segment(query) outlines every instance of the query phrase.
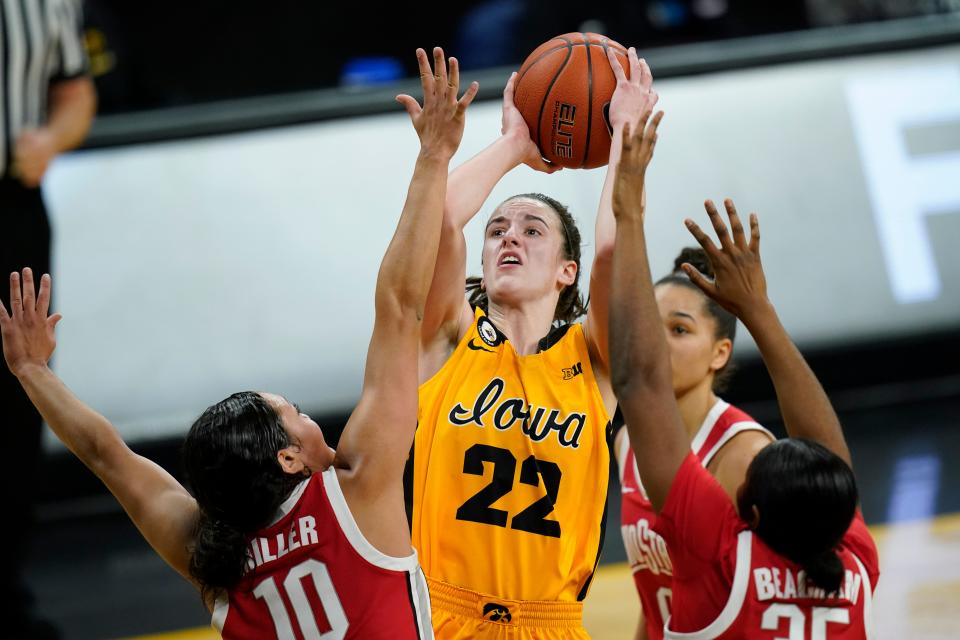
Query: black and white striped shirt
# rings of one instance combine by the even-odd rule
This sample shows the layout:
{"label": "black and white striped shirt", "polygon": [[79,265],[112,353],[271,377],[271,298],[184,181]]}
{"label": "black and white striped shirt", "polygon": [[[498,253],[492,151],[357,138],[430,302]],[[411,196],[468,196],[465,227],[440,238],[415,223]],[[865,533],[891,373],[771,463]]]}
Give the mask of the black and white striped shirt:
{"label": "black and white striped shirt", "polygon": [[22,130],[40,126],[46,121],[47,91],[51,82],[73,78],[86,73],[87,63],[81,36],[81,13],[80,0],[0,0],[0,177],[7,175],[13,151],[13,145]]}

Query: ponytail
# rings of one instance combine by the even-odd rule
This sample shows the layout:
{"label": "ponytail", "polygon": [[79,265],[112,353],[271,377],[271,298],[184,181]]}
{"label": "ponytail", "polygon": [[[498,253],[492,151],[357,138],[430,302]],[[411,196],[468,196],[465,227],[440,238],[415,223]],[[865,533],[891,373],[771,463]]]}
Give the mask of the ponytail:
{"label": "ponytail", "polygon": [[844,567],[835,549],[828,549],[814,556],[805,562],[798,562],[803,568],[809,580],[828,593],[837,592],[841,586],[844,574]]}
{"label": "ponytail", "polygon": [[201,511],[192,548],[189,569],[191,575],[200,583],[202,596],[205,602],[212,602],[221,590],[229,587],[239,582],[245,572],[249,553],[244,533],[237,528],[221,520],[213,519]]}

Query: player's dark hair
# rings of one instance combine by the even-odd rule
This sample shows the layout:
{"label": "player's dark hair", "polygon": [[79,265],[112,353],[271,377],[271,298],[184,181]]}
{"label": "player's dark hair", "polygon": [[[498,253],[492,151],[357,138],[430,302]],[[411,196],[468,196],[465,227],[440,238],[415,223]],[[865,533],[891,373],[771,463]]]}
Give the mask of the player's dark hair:
{"label": "player's dark hair", "polygon": [[199,584],[205,600],[237,584],[246,570],[249,551],[245,536],[268,525],[282,503],[304,477],[284,472],[277,459],[277,452],[291,444],[277,411],[258,393],[246,391],[234,394],[206,409],[192,426],[184,442],[182,456],[185,470],[199,507],[199,517],[190,560],[190,573]]}
{"label": "player's dark hair", "polygon": [[[547,205],[556,213],[561,223],[564,238],[563,253],[564,260],[573,260],[577,266],[577,274],[574,282],[562,290],[555,311],[554,320],[555,324],[570,324],[586,312],[586,306],[578,286],[580,274],[581,258],[581,234],[572,215],[567,207],[556,200],[541,193],[526,193],[513,196],[499,206],[511,201],[522,198],[535,200]],[[466,279],[466,290],[469,295],[468,301],[472,307],[479,307],[486,313],[489,308],[489,301],[486,291],[481,288],[481,277],[471,276]]]}
{"label": "player's dark hair", "polygon": [[[730,339],[734,343],[736,335],[737,320],[735,316],[704,294],[689,278],[681,268],[682,264],[689,263],[709,278],[714,278],[715,274],[705,251],[699,247],[687,247],[682,249],[680,254],[674,261],[674,267],[671,273],[657,281],[656,286],[670,284],[685,287],[697,292],[704,299],[705,310],[714,319],[716,327],[715,334],[715,340]],[[714,392],[719,393],[725,391],[734,372],[735,368],[731,357],[723,367],[716,371],[712,386]]]}
{"label": "player's dark hair", "polygon": [[837,591],[843,579],[844,569],[835,548],[851,524],[858,501],[858,492],[853,471],[845,461],[825,447],[811,440],[788,438],[778,440],[763,448],[752,461],[738,495],[738,506],[741,517],[750,520],[753,506],[759,511],[759,521],[754,531],[771,549],[803,567],[808,580],[828,593]]}

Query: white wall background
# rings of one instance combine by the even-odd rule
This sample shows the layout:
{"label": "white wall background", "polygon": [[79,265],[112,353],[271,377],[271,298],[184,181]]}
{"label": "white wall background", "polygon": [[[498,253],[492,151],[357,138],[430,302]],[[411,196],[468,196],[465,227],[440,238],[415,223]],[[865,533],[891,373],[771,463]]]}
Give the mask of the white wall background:
{"label": "white wall background", "polygon": [[[189,141],[75,153],[57,161],[44,184],[55,227],[55,305],[64,314],[54,366],[79,395],[114,421],[129,440],[181,434],[204,407],[240,389],[272,390],[315,410],[348,410],[357,397],[371,321],[375,276],[401,207],[417,149],[416,136],[400,108],[396,114]],[[937,125],[949,136],[960,129],[960,75],[960,46],[925,51],[780,66],[658,82],[660,105],[667,113],[648,180],[653,270],[665,274],[681,246],[692,243],[681,222],[687,215],[703,221],[702,199],[734,197],[742,212],[759,211],[763,232],[763,253],[772,297],[800,344],[829,343],[916,332],[960,324],[960,259],[954,249],[960,233],[960,195],[960,141],[941,140],[920,159],[945,175],[938,207],[909,218],[926,236],[925,249],[939,279],[933,296],[907,304],[895,300],[888,269],[912,269],[912,261],[888,264],[866,175],[897,181],[896,162],[914,162],[903,145],[863,166],[851,116],[880,115],[870,127]],[[483,223],[496,203],[517,192],[541,190],[568,204],[580,220],[589,262],[594,214],[605,170],[561,172],[549,177],[521,167],[503,180],[468,231],[468,271],[478,272]],[[479,151],[499,133],[499,104],[485,103],[472,106],[457,163]],[[910,95],[905,112],[884,121],[884,103],[849,106],[851,87],[865,84],[895,96]],[[916,74],[931,76],[942,91],[935,96],[909,92]],[[905,178],[893,191],[920,203],[920,185]],[[933,122],[924,101],[938,100]],[[753,347],[742,339],[741,352]]]}

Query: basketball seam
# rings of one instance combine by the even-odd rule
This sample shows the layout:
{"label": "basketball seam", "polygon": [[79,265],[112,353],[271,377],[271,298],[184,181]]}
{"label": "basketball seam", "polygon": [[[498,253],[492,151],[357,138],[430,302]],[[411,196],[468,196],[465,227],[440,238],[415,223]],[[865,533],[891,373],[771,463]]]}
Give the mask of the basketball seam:
{"label": "basketball seam", "polygon": [[553,39],[561,40],[565,43],[544,52],[534,60],[530,64],[522,73],[518,75],[516,82],[517,85],[522,79],[537,63],[550,54],[562,49],[571,47],[571,43],[566,40],[558,37]]}
{"label": "basketball seam", "polygon": [[[605,37],[604,42],[598,43],[591,42],[577,43],[571,43],[565,39],[563,44],[544,52],[529,64],[530,65],[519,74],[515,83],[519,83],[524,76],[539,62],[548,55],[562,49],[577,46],[589,46],[587,47],[598,46],[606,50],[609,39]],[[626,50],[624,47],[622,51],[617,48],[617,52],[626,54]],[[556,39],[562,39],[558,37]]]}
{"label": "basketball seam", "polygon": [[593,101],[593,73],[590,43],[585,33],[581,33],[584,40],[586,56],[586,61],[588,76],[588,105],[587,128],[584,150],[583,159],[580,166],[581,168],[587,164],[589,153],[593,123],[592,119]]}
{"label": "basketball seam", "polygon": [[542,140],[541,129],[542,131],[542,120],[545,107],[553,87],[567,64],[571,58],[574,44],[565,40],[566,44],[567,54],[565,59],[559,67],[547,88],[543,97],[538,115],[537,124],[537,138],[536,145],[542,154],[543,152],[541,144]]}

